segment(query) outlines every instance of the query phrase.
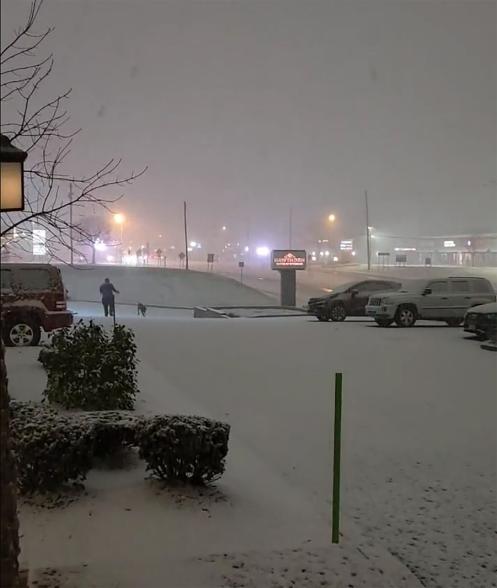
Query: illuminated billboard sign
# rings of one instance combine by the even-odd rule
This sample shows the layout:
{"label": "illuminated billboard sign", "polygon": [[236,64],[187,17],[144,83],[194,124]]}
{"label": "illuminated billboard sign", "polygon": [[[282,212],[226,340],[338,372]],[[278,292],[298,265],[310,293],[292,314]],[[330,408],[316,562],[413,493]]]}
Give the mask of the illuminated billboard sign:
{"label": "illuminated billboard sign", "polygon": [[351,240],[341,240],[340,243],[340,250],[345,251],[351,251],[353,248],[353,241]]}
{"label": "illuminated billboard sign", "polygon": [[37,256],[41,256],[46,255],[46,231],[43,229],[33,229],[33,237],[32,235],[33,243],[33,255]]}
{"label": "illuminated billboard sign", "polygon": [[307,255],[305,250],[272,250],[272,270],[283,270],[287,269],[292,270],[306,270]]}

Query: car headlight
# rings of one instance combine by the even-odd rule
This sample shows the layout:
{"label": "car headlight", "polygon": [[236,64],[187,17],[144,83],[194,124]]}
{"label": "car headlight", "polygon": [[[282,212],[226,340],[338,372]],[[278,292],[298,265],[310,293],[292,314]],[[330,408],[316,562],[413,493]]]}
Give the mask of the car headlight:
{"label": "car headlight", "polygon": [[380,304],[383,305],[387,305],[391,303],[391,301],[390,299],[385,297],[380,299]]}

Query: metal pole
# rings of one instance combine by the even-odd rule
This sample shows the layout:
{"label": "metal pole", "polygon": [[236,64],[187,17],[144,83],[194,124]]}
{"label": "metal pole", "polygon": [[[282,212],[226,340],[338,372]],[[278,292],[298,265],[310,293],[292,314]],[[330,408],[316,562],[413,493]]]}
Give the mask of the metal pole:
{"label": "metal pole", "polygon": [[74,263],[74,258],[73,235],[73,198],[72,183],[70,183],[69,188],[69,209],[70,221],[69,219],[70,227],[70,262],[72,266]]}
{"label": "metal pole", "polygon": [[189,268],[189,261],[188,240],[187,219],[187,203],[188,202],[184,201],[184,226],[185,244],[185,248],[186,262],[185,269],[188,270]]}
{"label": "metal pole", "polygon": [[293,212],[291,207],[290,206],[289,213],[289,249],[292,249],[293,231]]}
{"label": "metal pole", "polygon": [[367,249],[367,261],[368,271],[370,271],[371,267],[370,243],[369,213],[368,200],[368,193],[366,189],[365,191],[365,197],[366,219],[366,227]]}
{"label": "metal pole", "polygon": [[334,417],[334,427],[333,434],[334,438],[333,451],[333,478],[332,501],[332,543],[339,543],[340,502],[340,485],[341,463],[341,426],[342,404],[342,373],[335,373],[335,380]]}

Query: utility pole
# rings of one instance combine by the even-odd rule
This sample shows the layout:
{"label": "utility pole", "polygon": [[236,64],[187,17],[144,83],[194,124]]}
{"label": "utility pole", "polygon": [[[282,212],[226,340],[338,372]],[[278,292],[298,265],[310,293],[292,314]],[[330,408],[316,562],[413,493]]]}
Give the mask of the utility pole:
{"label": "utility pole", "polygon": [[187,219],[187,203],[188,202],[184,201],[184,225],[185,247],[185,253],[186,257],[185,268],[187,271],[189,268],[189,255],[188,246],[189,248],[188,240]]}
{"label": "utility pole", "polygon": [[366,241],[367,247],[367,261],[368,271],[370,271],[371,267],[370,243],[370,233],[369,216],[368,197],[368,193],[366,189],[365,192],[365,199],[366,221],[366,235],[367,243]]}
{"label": "utility pole", "polygon": [[292,249],[293,233],[293,212],[292,207],[290,207],[289,212],[289,249]]}
{"label": "utility pole", "polygon": [[71,267],[74,263],[74,257],[73,234],[73,197],[72,182],[69,185],[69,209],[70,221],[69,219],[70,227],[70,259]]}

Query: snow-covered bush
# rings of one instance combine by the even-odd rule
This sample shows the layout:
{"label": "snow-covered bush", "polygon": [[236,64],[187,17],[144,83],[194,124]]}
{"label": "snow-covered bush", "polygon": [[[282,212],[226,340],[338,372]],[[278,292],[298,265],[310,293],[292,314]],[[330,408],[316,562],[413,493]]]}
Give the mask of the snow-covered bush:
{"label": "snow-covered bush", "polygon": [[77,419],[82,423],[90,430],[93,440],[93,456],[101,458],[109,456],[135,444],[135,430],[138,418],[124,411],[94,411],[90,412],[75,413],[72,417]]}
{"label": "snow-covered bush", "polygon": [[132,410],[137,389],[136,350],[133,331],[119,324],[110,333],[101,326],[92,322],[86,323],[80,322],[72,328],[62,330],[52,335],[50,344],[40,351],[39,360],[47,371],[47,387],[44,393],[45,399],[69,409],[76,408],[87,410]]}
{"label": "snow-covered bush", "polygon": [[206,483],[220,477],[225,470],[225,458],[227,454],[230,425],[202,417],[190,416],[155,416],[141,421],[137,426],[136,439],[140,456],[147,462],[147,470],[152,472],[153,476],[165,480],[187,481],[196,484]]}
{"label": "snow-covered bush", "polygon": [[29,402],[17,401],[11,399],[9,403],[10,419],[11,421],[16,420],[26,421],[29,419],[56,416],[60,414],[56,409],[45,403]]}
{"label": "snow-covered bush", "polygon": [[201,417],[189,416],[167,416],[137,417],[125,411],[80,411],[62,414],[46,404],[28,403],[11,401],[10,406],[13,454],[17,463],[19,489],[24,493],[58,491],[68,482],[80,482],[84,480],[96,457],[104,458],[125,448],[138,447],[140,457],[146,461],[147,469],[156,477],[164,480],[190,482],[196,484],[202,484],[219,478],[224,472],[230,429],[228,424]]}
{"label": "snow-covered bush", "polygon": [[38,356],[38,360],[43,366],[47,371],[49,368],[51,359],[55,356],[54,349],[52,346],[46,345],[41,348]]}
{"label": "snow-covered bush", "polygon": [[44,406],[11,404],[11,428],[12,448],[17,468],[19,490],[24,493],[55,491],[69,482],[82,482],[91,467],[93,451],[93,436],[89,427],[77,419],[61,415]]}
{"label": "snow-covered bush", "polygon": [[106,457],[122,449],[134,445],[136,418],[126,412],[112,411],[77,412],[62,414],[46,404],[10,401],[10,408],[13,449],[19,473],[19,485],[22,493],[54,491],[60,488],[70,481],[81,482],[92,465],[95,457]]}

